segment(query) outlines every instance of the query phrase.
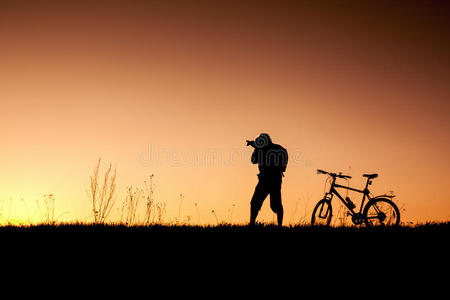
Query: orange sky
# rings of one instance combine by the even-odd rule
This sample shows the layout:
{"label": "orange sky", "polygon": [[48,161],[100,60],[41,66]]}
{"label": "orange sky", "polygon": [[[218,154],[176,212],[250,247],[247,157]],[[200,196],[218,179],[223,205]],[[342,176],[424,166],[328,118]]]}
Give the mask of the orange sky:
{"label": "orange sky", "polygon": [[[245,140],[256,137],[260,132],[268,132],[274,141],[288,149],[291,158],[283,185],[283,198],[286,224],[309,218],[313,205],[322,197],[325,177],[314,174],[317,168],[348,173],[353,176],[351,186],[363,186],[362,172],[379,172],[372,188],[374,195],[394,190],[404,211],[404,221],[449,220],[450,202],[447,190],[450,164],[449,122],[450,90],[450,34],[448,20],[448,5],[435,1],[408,1],[408,5],[383,0],[370,5],[355,1],[336,4],[305,1],[277,1],[271,4],[260,1],[157,1],[63,1],[2,1],[0,5],[0,197],[0,221],[12,219],[28,220],[34,218],[34,204],[43,194],[54,193],[56,197],[56,214],[59,220],[89,220],[91,208],[86,193],[90,175],[98,157],[117,166],[118,207],[124,198],[127,185],[142,186],[149,174],[155,174],[155,200],[167,203],[166,221],[174,220],[179,211],[179,193],[184,194],[180,216],[204,223],[214,223],[213,209],[222,221],[248,222],[249,203],[256,181],[257,168],[249,163],[251,149],[245,148]],[[266,202],[258,219],[270,221],[274,218]]]}

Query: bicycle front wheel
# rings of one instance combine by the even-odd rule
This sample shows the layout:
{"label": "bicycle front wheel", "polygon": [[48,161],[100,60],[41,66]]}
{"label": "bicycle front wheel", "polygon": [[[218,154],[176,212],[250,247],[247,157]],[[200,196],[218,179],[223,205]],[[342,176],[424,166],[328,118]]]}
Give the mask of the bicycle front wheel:
{"label": "bicycle front wheel", "polygon": [[369,202],[364,209],[363,214],[365,222],[368,227],[383,226],[395,226],[399,225],[400,221],[400,213],[398,208],[395,203],[391,200],[386,198],[377,198],[370,201]]}
{"label": "bicycle front wheel", "polygon": [[332,216],[332,211],[331,200],[324,198],[317,203],[313,211],[311,222],[312,227],[313,226],[329,226]]}

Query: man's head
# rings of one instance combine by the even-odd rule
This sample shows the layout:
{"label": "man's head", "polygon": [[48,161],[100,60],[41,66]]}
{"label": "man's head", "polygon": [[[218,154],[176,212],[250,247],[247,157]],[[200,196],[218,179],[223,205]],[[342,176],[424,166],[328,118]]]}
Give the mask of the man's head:
{"label": "man's head", "polygon": [[262,148],[271,144],[272,144],[272,142],[270,136],[266,133],[261,133],[255,140],[255,146],[258,148]]}

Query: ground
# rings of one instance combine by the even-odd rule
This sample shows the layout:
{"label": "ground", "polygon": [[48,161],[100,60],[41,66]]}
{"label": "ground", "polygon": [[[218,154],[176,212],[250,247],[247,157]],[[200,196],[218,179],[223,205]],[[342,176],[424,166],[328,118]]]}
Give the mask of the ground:
{"label": "ground", "polygon": [[[251,268],[261,266],[300,266],[306,263],[315,263],[319,268],[327,265],[342,264],[355,265],[359,262],[366,264],[365,268],[387,264],[394,264],[403,267],[413,266],[422,267],[430,266],[429,262],[447,263],[449,223],[442,223],[408,227],[372,229],[368,228],[317,228],[306,226],[285,227],[281,229],[274,226],[260,225],[252,228],[245,226],[144,226],[135,227],[102,225],[49,225],[22,227],[8,226],[0,228],[0,236],[3,242],[3,252],[9,257],[16,257],[26,265],[44,266],[58,262],[69,267],[76,268],[83,266],[101,265],[106,269],[125,265],[158,266],[170,268],[197,267],[205,266],[217,270]],[[414,259],[410,265],[411,255]]]}
{"label": "ground", "polygon": [[270,291],[287,292],[286,298],[295,295],[299,297],[340,298],[344,296],[369,297],[397,297],[420,293],[431,299],[433,294],[440,295],[445,291],[449,264],[448,253],[448,235],[450,223],[418,226],[380,229],[356,228],[314,228],[307,226],[286,227],[281,230],[274,226],[219,226],[203,227],[181,226],[160,226],[138,227],[91,225],[74,225],[15,227],[0,227],[0,237],[2,244],[2,276],[10,281],[2,281],[4,288],[18,293],[31,292],[35,298],[42,293],[45,298],[59,289],[58,295],[85,298],[95,296],[106,298],[111,295],[117,298],[121,295],[130,298],[159,295],[172,298],[176,295],[185,298],[205,295],[214,298],[228,296],[240,298],[249,291],[252,298],[257,298],[255,293],[269,295]]}

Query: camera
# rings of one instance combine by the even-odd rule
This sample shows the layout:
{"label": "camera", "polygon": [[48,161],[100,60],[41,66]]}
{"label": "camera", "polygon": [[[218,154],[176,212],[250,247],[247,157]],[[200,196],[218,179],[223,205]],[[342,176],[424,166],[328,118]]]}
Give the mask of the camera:
{"label": "camera", "polygon": [[255,148],[255,141],[247,140],[246,139],[247,146],[253,146],[251,147]]}

